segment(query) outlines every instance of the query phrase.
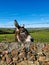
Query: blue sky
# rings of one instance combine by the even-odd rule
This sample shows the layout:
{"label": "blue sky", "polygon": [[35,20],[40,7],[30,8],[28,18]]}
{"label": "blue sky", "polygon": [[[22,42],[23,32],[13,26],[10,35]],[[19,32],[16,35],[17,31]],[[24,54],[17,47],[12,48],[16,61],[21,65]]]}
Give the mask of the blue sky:
{"label": "blue sky", "polygon": [[14,27],[14,20],[16,19],[20,25],[26,24],[25,25],[25,27],[49,27],[49,0],[0,0],[0,27]]}

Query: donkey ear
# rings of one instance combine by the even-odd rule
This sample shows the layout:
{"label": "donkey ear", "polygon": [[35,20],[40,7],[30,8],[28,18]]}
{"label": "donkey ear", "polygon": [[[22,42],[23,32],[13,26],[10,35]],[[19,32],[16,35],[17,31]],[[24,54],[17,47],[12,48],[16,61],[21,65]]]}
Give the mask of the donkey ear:
{"label": "donkey ear", "polygon": [[18,24],[17,20],[14,20],[14,23],[15,27],[20,28],[19,24]]}

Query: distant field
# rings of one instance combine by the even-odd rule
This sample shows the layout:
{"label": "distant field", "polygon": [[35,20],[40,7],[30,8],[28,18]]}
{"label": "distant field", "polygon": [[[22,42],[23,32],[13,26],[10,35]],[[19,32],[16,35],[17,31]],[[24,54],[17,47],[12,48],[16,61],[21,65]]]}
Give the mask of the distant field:
{"label": "distant field", "polygon": [[[29,30],[30,35],[34,38],[34,42],[49,42],[49,29],[29,29],[28,32]],[[16,35],[12,34],[0,34],[0,42],[14,42],[14,36]],[[13,33],[13,30],[12,31]],[[10,30],[10,32],[11,32],[11,31]]]}
{"label": "distant field", "polygon": [[0,42],[14,42],[14,34],[0,34]]}
{"label": "distant field", "polygon": [[33,38],[34,38],[35,42],[49,42],[49,32],[36,32],[34,33],[30,33]]}

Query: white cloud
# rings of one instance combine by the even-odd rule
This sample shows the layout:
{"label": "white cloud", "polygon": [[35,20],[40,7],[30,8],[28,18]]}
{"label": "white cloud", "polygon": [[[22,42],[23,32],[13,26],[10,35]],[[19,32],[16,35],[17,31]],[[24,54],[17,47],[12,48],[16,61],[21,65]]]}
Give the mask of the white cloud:
{"label": "white cloud", "polygon": [[[34,21],[29,21],[25,20],[19,21],[17,22],[22,26],[24,23],[25,25],[25,27],[32,27],[30,28],[34,27],[32,28],[44,27],[49,27],[49,19],[46,19],[42,17],[40,20]],[[4,23],[0,23],[0,27],[2,27],[9,28],[7,27],[11,28],[16,27],[14,25],[14,21],[7,21],[7,22],[3,24]]]}
{"label": "white cloud", "polygon": [[45,27],[49,27],[49,24],[34,24],[30,25],[26,25],[25,27],[30,28],[38,28]]}
{"label": "white cloud", "polygon": [[0,27],[5,28],[11,28],[15,27],[14,24],[14,22],[13,21],[9,21],[3,24],[3,22],[2,24],[1,22]]}

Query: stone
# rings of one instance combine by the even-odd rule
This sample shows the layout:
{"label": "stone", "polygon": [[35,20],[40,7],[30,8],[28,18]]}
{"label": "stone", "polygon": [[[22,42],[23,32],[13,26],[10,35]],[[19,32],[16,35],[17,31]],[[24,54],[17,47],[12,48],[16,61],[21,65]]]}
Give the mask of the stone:
{"label": "stone", "polygon": [[8,63],[9,65],[12,60],[10,56],[6,53],[5,56],[7,65]]}
{"label": "stone", "polygon": [[18,56],[18,51],[14,49],[11,51],[11,54],[14,58],[14,56]]}
{"label": "stone", "polygon": [[47,44],[36,43],[38,44],[34,43],[26,43],[22,44],[24,43],[20,44],[17,42],[13,42],[11,43],[0,43],[0,65],[49,65],[49,44],[45,43]]}

